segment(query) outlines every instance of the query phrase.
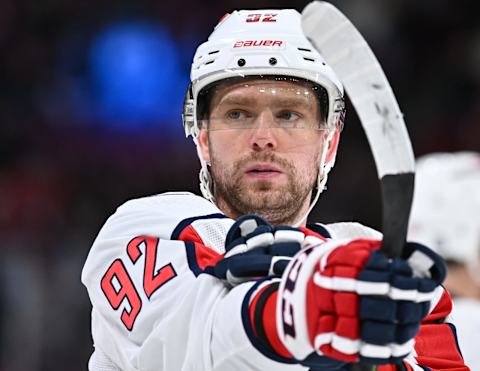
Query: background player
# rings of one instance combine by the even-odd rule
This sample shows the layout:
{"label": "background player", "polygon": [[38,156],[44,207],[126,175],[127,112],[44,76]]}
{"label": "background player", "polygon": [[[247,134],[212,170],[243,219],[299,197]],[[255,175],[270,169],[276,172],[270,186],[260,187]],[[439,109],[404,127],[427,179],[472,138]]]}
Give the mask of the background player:
{"label": "background player", "polygon": [[420,157],[417,162],[415,195],[412,209],[409,236],[412,240],[418,241],[432,247],[446,260],[448,267],[448,274],[444,285],[452,295],[454,304],[453,315],[457,329],[460,346],[466,362],[473,370],[480,369],[480,359],[477,348],[480,337],[480,221],[478,214],[480,207],[480,155],[475,152],[438,152]]}

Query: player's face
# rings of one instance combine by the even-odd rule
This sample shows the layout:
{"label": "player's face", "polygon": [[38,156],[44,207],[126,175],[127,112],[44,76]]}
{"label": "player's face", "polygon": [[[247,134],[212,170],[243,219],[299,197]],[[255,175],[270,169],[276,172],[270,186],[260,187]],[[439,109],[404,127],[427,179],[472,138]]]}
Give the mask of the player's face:
{"label": "player's face", "polygon": [[308,210],[312,191],[316,182],[322,150],[328,131],[319,129],[322,125],[318,100],[310,86],[298,82],[266,80],[259,79],[246,82],[238,82],[219,87],[211,98],[209,122],[202,128],[199,140],[204,158],[211,163],[210,171],[213,179],[216,202],[220,209],[229,216],[235,218],[245,214],[257,214],[274,224],[292,224]]}

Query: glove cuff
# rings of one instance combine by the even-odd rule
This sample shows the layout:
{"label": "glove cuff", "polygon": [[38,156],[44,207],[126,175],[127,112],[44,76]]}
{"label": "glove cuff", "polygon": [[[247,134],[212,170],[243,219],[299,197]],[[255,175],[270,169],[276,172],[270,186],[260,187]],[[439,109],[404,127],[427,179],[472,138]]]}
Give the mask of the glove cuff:
{"label": "glove cuff", "polygon": [[312,276],[316,266],[323,255],[328,254],[331,249],[321,247],[317,244],[308,246],[297,253],[287,267],[282,277],[279,289],[277,303],[277,328],[279,336],[284,345],[297,360],[303,360],[309,356],[314,350],[309,334],[307,320],[307,285]]}

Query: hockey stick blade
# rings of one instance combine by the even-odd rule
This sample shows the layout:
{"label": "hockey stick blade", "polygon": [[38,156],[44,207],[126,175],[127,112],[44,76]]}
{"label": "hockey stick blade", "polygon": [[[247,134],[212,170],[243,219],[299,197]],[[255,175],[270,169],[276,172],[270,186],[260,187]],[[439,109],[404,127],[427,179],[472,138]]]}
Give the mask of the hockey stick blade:
{"label": "hockey stick blade", "polygon": [[382,197],[382,228],[383,236],[382,249],[388,257],[400,256],[405,241],[413,193],[414,177],[414,155],[403,117],[390,85],[377,59],[366,41],[347,17],[331,4],[321,1],[315,1],[308,4],[302,12],[302,26],[305,34],[335,72],[342,83],[360,119],[372,151],[381,185]]}

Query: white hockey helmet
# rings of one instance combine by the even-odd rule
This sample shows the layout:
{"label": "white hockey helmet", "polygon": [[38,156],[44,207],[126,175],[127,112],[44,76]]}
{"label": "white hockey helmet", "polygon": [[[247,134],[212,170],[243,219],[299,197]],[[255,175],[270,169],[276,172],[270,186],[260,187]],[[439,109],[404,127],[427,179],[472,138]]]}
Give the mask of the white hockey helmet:
{"label": "white hockey helmet", "polygon": [[[224,16],[206,42],[200,45],[196,51],[191,69],[191,82],[185,98],[183,120],[186,136],[192,136],[197,146],[197,150],[202,166],[200,174],[201,190],[204,197],[214,202],[210,186],[210,178],[207,166],[199,150],[197,139],[200,130],[198,118],[202,89],[224,80],[234,78],[244,78],[272,76],[284,76],[308,81],[325,89],[327,97],[326,127],[333,129],[329,141],[333,136],[333,130],[342,128],[345,108],[343,87],[333,71],[305,36],[301,26],[301,15],[294,9],[284,9],[282,10],[240,10]],[[319,191],[322,191],[329,171],[334,164],[335,156],[327,163],[322,160],[319,176]]]}
{"label": "white hockey helmet", "polygon": [[425,244],[435,250],[447,260],[452,260],[469,265],[476,265],[480,263],[480,154],[473,152],[457,152],[455,153],[432,153],[419,158],[417,163],[414,198],[411,214],[409,230],[409,239]]}

